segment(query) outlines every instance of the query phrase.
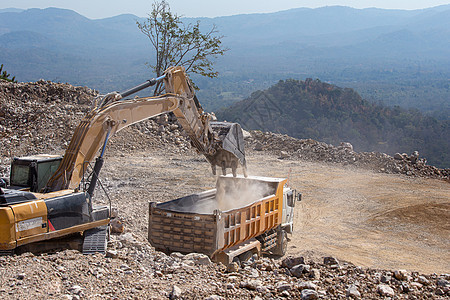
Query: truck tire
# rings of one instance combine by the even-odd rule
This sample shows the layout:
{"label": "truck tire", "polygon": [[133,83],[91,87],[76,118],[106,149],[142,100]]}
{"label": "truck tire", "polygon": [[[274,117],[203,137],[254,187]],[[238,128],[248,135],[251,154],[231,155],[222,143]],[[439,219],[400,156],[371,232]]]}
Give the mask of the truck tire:
{"label": "truck tire", "polygon": [[273,249],[272,253],[277,256],[283,256],[285,255],[287,251],[287,247],[288,241],[286,232],[284,230],[280,230],[278,234],[277,240],[277,244]]}

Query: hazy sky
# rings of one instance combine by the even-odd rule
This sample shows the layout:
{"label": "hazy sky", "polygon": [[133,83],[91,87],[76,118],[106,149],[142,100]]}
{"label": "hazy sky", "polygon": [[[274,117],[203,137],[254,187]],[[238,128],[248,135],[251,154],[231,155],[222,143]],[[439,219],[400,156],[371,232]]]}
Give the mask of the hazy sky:
{"label": "hazy sky", "polygon": [[[271,12],[301,7],[308,7],[312,8],[335,5],[348,6],[358,8],[376,7],[380,8],[397,9],[417,9],[431,7],[450,3],[450,0],[223,0],[219,1],[215,0],[169,0],[172,11],[180,15],[191,17],[200,17],[202,16],[211,17],[250,13]],[[8,8],[12,7],[25,9],[30,8],[38,8],[55,7],[72,9],[85,16],[92,19],[108,17],[126,13],[131,13],[142,17],[147,15],[151,10],[151,5],[154,0],[122,0],[120,1],[108,0],[5,0],[0,0],[0,8]]]}

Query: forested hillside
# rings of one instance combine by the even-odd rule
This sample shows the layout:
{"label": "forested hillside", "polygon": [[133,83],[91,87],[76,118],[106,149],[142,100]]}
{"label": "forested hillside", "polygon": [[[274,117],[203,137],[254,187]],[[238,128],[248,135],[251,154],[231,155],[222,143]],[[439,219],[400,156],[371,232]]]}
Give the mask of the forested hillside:
{"label": "forested hillside", "polygon": [[392,108],[371,103],[363,99],[357,92],[349,88],[341,88],[318,80],[308,79],[304,81],[292,80],[281,81],[266,90],[255,92],[248,98],[228,108],[217,113],[219,119],[241,123],[244,128],[282,133],[299,138],[310,138],[337,145],[343,141],[351,142],[357,151],[378,151],[390,154],[401,152],[411,153],[416,150],[432,164],[442,167],[450,167],[450,121],[441,121],[423,114],[417,110],[408,110],[397,107]]}

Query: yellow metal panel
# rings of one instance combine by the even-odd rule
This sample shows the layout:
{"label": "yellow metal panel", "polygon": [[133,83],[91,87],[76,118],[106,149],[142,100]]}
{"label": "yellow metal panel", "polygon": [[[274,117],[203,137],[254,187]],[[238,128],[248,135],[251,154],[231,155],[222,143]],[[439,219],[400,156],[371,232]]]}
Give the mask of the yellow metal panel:
{"label": "yellow metal panel", "polygon": [[15,225],[16,239],[18,239],[29,236],[42,233],[46,233],[48,231],[47,224],[47,208],[45,203],[42,199],[14,205],[11,206],[13,211],[15,219]]}
{"label": "yellow metal panel", "polygon": [[16,242],[14,226],[14,215],[10,207],[1,207],[0,210],[0,250],[8,250],[16,248]]}
{"label": "yellow metal panel", "polygon": [[108,225],[110,220],[109,219],[101,220],[75,226],[55,231],[47,232],[26,237],[17,240],[17,246],[20,246],[31,243],[56,238],[62,237],[73,233],[80,232],[101,226]]}

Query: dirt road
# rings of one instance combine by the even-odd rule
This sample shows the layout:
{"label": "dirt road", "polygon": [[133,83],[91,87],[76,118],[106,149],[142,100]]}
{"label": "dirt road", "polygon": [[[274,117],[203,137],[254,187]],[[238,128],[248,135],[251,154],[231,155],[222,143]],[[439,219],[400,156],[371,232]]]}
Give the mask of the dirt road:
{"label": "dirt road", "polygon": [[[248,155],[249,175],[285,177],[289,174],[290,185],[303,193],[303,201],[299,203],[296,211],[294,233],[288,249],[289,254],[319,256],[328,255],[362,266],[392,269],[404,269],[429,273],[450,273],[450,184],[442,181],[376,173],[364,170],[334,165],[294,160],[281,160],[266,153],[253,152]],[[192,153],[180,155],[170,151],[166,154],[161,153],[141,153],[130,156],[109,156],[103,173],[104,184],[125,222],[128,231],[137,232],[142,240],[146,240],[148,201],[164,201],[214,187],[215,179],[211,174],[209,166],[203,158]],[[101,192],[97,191],[99,197],[106,201]]]}
{"label": "dirt road", "polygon": [[308,162],[279,160],[273,157],[265,159],[258,156],[251,156],[250,161],[256,172],[263,173],[269,163],[271,176],[282,176],[290,173],[290,183],[303,193],[303,200],[296,211],[295,233],[289,247],[289,254],[302,254],[309,251],[321,255],[331,255],[358,265],[377,268],[404,269],[429,273],[438,272],[449,272],[450,266],[450,185],[442,181],[376,173],[359,169]]}

